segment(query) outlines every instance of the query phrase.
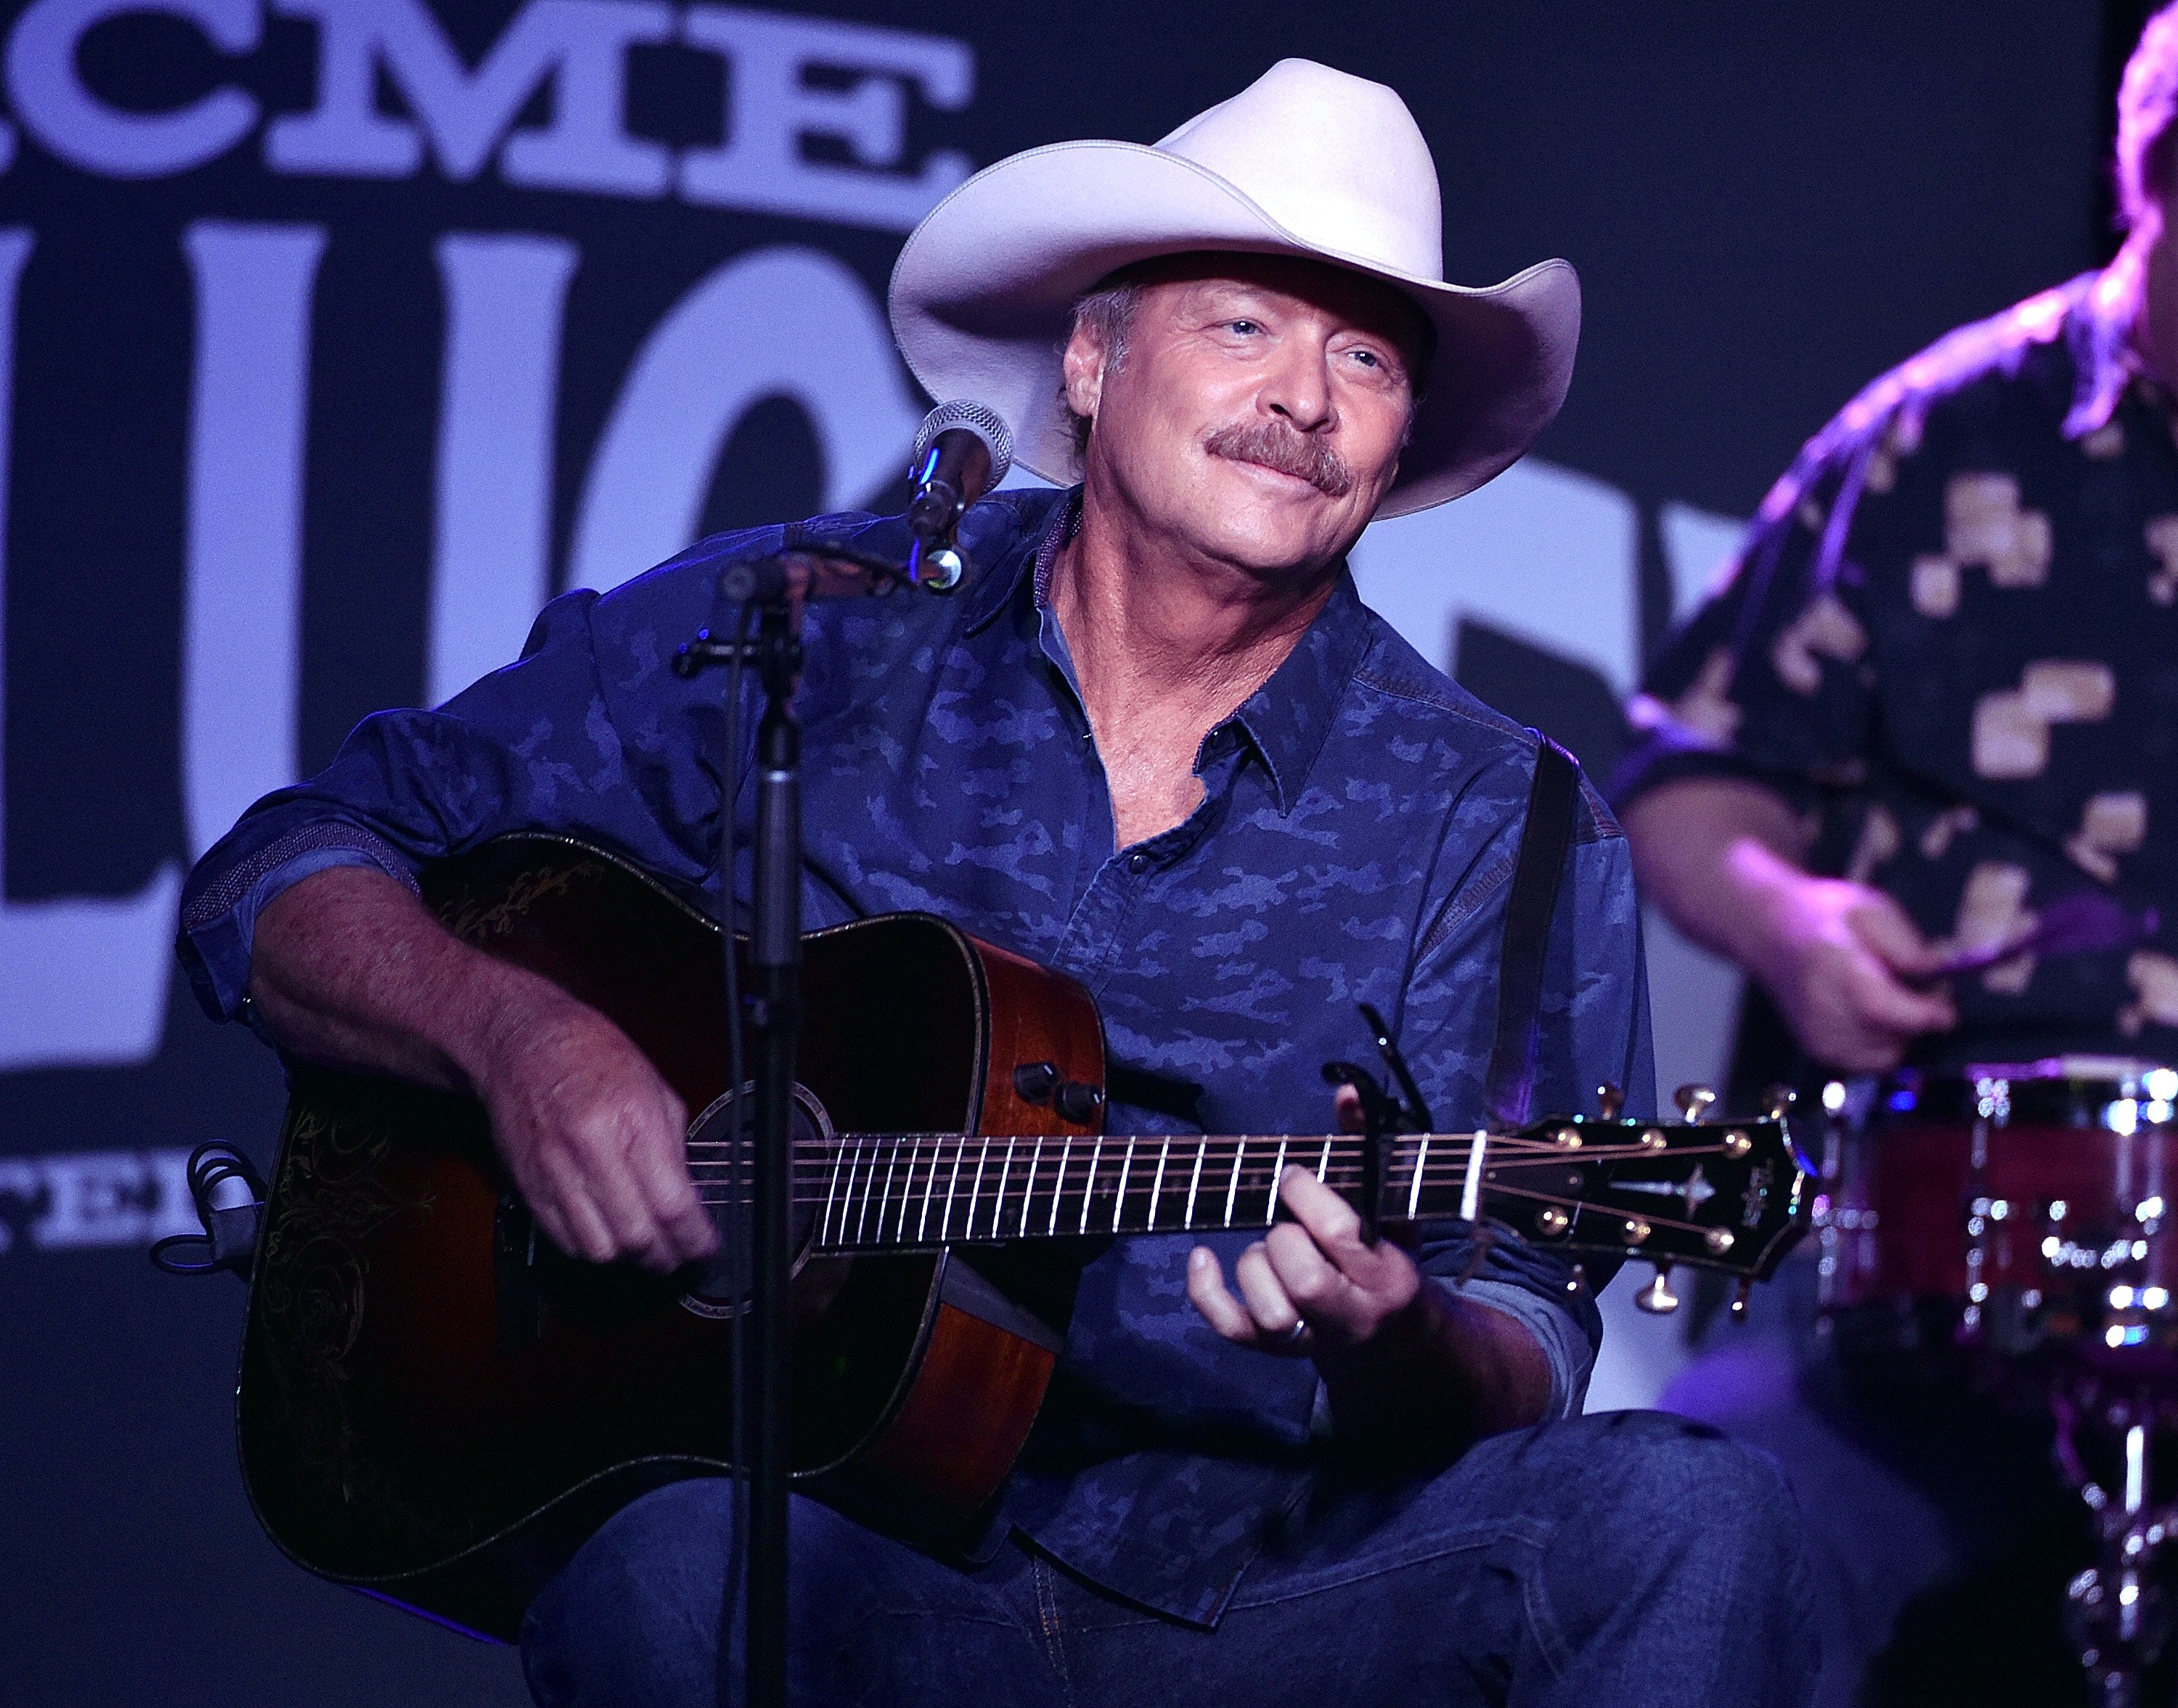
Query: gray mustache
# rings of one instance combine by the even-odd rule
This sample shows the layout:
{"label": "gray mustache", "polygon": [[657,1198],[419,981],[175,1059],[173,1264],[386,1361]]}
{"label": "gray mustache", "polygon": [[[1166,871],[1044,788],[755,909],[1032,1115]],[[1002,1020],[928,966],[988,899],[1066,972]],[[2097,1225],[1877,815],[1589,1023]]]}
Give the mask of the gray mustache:
{"label": "gray mustache", "polygon": [[1342,457],[1327,441],[1306,436],[1270,420],[1232,424],[1218,430],[1205,441],[1205,449],[1212,455],[1260,464],[1310,482],[1327,495],[1340,498],[1351,490],[1354,482],[1351,470]]}

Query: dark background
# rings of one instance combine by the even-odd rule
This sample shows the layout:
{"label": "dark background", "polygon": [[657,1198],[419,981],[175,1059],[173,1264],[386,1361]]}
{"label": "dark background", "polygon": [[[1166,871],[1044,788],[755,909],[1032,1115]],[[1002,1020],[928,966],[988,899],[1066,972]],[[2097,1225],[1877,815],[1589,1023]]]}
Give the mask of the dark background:
{"label": "dark background", "polygon": [[[1074,9],[971,0],[943,8],[834,2],[810,12],[961,37],[975,49],[977,92],[961,113],[917,112],[917,135],[987,162],[1018,148],[1078,134],[1151,140],[1290,53],[1312,56],[1398,87],[1433,143],[1445,193],[1450,276],[1484,283],[1553,253],[1572,259],[1585,282],[1587,327],[1571,401],[1537,454],[1618,486],[1642,507],[1644,629],[1652,642],[1671,608],[1654,518],[1667,501],[1745,516],[1804,437],[1864,380],[1944,331],[2103,260],[2111,245],[2104,157],[2114,79],[2145,8],[2068,0],[1832,0],[1822,6],[1566,0],[1322,4],[1121,0]],[[318,221],[331,228],[315,318],[305,561],[303,760],[314,768],[363,712],[419,698],[441,315],[430,244],[447,229],[546,231],[583,244],[562,357],[555,538],[563,555],[582,470],[637,342],[690,283],[736,251],[780,241],[826,248],[881,292],[899,235],[736,212],[445,180],[434,168],[394,183],[273,176],[254,140],[198,172],[137,183],[87,176],[24,139],[0,183],[0,222],[38,233],[19,307],[5,626],[7,900],[131,893],[165,860],[184,859],[176,727],[191,307],[178,234],[203,217]],[[523,1700],[512,1655],[473,1645],[303,1576],[255,1531],[234,1468],[228,1401],[243,1289],[158,1276],[134,1250],[39,1251],[19,1223],[0,1259],[0,1699],[94,1703],[473,1703]],[[274,1064],[249,1037],[206,1024],[177,978],[160,1053],[142,1067],[0,1075],[0,1158],[238,1139],[266,1156],[281,1104]],[[276,19],[240,73],[176,23],[142,17],[104,26],[85,43],[83,75],[113,101],[156,109],[236,79],[276,113],[310,105],[313,30]],[[711,526],[805,513],[818,504],[808,432],[790,405],[750,414],[721,457],[706,517]],[[1548,728],[1579,691],[1579,671],[1481,638],[1464,673],[1480,693]],[[720,97],[656,57],[638,54],[632,128],[666,140],[699,141]],[[517,8],[436,0],[446,30],[473,59]],[[1565,728],[1595,769],[1617,737],[1588,714]]]}

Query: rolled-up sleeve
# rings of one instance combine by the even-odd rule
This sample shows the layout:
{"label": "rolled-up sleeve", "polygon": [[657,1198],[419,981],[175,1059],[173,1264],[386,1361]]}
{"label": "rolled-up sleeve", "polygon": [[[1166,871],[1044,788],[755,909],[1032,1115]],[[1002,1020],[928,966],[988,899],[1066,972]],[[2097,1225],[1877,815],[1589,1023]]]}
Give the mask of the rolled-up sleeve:
{"label": "rolled-up sleeve", "polygon": [[243,1012],[249,976],[255,922],[262,909],[285,890],[320,872],[336,867],[358,867],[381,871],[413,890],[413,866],[391,845],[359,824],[328,820],[301,824],[252,847],[238,846],[231,859],[212,863],[229,841],[255,840],[241,835],[248,818],[201,862],[182,901],[179,953],[201,1005],[216,1019],[235,1018]]}

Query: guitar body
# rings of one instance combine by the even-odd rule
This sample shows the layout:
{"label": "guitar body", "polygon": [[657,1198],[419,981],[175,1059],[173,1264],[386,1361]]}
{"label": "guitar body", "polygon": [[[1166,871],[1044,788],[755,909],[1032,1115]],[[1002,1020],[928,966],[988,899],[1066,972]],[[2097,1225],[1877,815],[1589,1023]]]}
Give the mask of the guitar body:
{"label": "guitar body", "polygon": [[[291,1097],[252,1284],[237,1405],[243,1469],[257,1516],[279,1546],[307,1569],[480,1634],[511,1640],[535,1590],[619,1507],[665,1482],[731,1468],[733,1276],[664,1278],[564,1258],[537,1231],[497,1161],[480,1105],[389,1081],[291,1064]],[[1064,1334],[1079,1251],[1031,1246],[810,1258],[797,1272],[793,1298],[792,1443],[798,1486],[895,1531],[933,1536],[959,1525],[997,1492],[1034,1420]],[[1049,1062],[1062,1079],[1102,1089],[1103,1035],[1091,999],[1072,983],[923,915],[890,915],[805,938],[806,1024],[798,1054],[804,1131],[1082,1135],[1094,1130],[1015,1091],[1015,1068]],[[557,838],[504,838],[426,873],[425,898],[465,942],[551,978],[614,1020],[644,1051],[691,1110],[700,1158],[729,1090],[720,929],[652,879],[608,855]],[[698,1181],[723,1189],[723,1164],[703,1161]]]}

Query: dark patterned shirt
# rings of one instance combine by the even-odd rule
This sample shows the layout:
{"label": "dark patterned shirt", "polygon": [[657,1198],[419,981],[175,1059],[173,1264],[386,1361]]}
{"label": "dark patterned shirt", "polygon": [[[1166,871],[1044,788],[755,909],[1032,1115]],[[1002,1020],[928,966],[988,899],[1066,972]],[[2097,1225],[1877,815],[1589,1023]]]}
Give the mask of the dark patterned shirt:
{"label": "dark patterned shirt", "polygon": [[[1320,1065],[1367,1048],[1354,1005],[1372,1000],[1390,1017],[1442,1127],[1480,1125],[1504,902],[1533,769],[1535,738],[1456,688],[1360,605],[1349,578],[1267,686],[1204,739],[1196,764],[1206,798],[1183,824],[1115,852],[1110,799],[1061,632],[1042,591],[1074,505],[1055,493],[1001,494],[970,512],[963,543],[986,572],[960,598],[899,597],[813,606],[799,709],[805,728],[806,921],[813,928],[889,910],[924,910],[1080,979],[1098,1000],[1114,1067],[1110,1131],[1320,1132],[1331,1108]],[[900,523],[844,517],[714,539],[612,594],[573,593],[546,608],[521,660],[434,712],[393,711],[365,720],[320,776],[261,802],[194,873],[183,905],[183,955],[210,1010],[235,1015],[247,983],[251,922],[278,890],[331,862],[373,862],[406,879],[421,862],[519,827],[576,833],[690,886],[709,883],[718,822],[720,681],[684,682],[668,668],[673,649],[708,620],[720,563],[819,536],[904,556]],[[1219,1613],[1265,1523],[1299,1494],[1321,1415],[1313,1366],[1229,1347],[1185,1297],[1185,1235],[1121,1241],[1087,1269],[1032,1473],[1016,1477],[1010,1512],[1053,1555],[1139,1601],[1205,1622]],[[1639,1114],[1654,1098],[1636,909],[1625,845],[1598,800],[1584,792],[1550,950],[1537,1108],[1586,1109],[1601,1079],[1626,1085]],[[1491,1243],[1464,1294],[1524,1322],[1551,1360],[1557,1404],[1577,1406],[1601,1325],[1564,1262],[1508,1235]],[[1460,1276],[1473,1247],[1457,1224],[1420,1248],[1428,1273]],[[1250,1236],[1211,1237],[1228,1270]]]}
{"label": "dark patterned shirt", "polygon": [[2127,338],[2137,284],[2129,257],[1946,337],[1869,387],[1815,438],[1765,499],[1725,583],[1672,639],[1632,709],[1646,736],[1616,781],[1619,802],[1677,775],[1737,775],[1771,786],[1817,823],[1814,868],[1880,886],[1946,951],[2014,942],[2054,903],[2096,885],[2160,912],[2161,933],[2140,947],[2044,960],[2019,954],[1954,983],[1960,1029],[1920,1041],[1915,1059],[1939,1067],[2081,1053],[2178,1059],[2178,458],[2168,399],[2132,365]]}

